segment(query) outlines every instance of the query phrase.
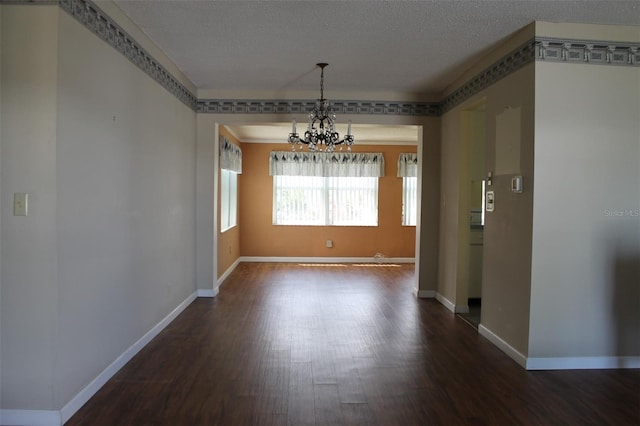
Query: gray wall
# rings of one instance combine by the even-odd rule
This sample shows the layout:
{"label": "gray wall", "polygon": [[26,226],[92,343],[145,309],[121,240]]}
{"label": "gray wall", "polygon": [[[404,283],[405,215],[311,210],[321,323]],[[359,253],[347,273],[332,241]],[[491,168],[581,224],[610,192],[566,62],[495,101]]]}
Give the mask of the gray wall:
{"label": "gray wall", "polygon": [[[496,198],[496,209],[485,216],[482,277],[482,326],[497,336],[521,354],[526,355],[528,340],[530,270],[531,254],[531,230],[533,189],[534,64],[529,64],[492,85],[467,102],[446,113],[442,119],[443,127],[441,168],[442,172],[442,190],[440,206],[440,240],[438,293],[457,308],[467,306],[469,223],[468,219],[469,199],[469,184],[471,175],[469,137],[464,135],[469,114],[483,101],[486,106],[485,168],[494,174],[493,185],[485,189],[494,191]],[[519,122],[516,135],[509,139],[507,146],[496,144],[499,117],[507,110],[518,111]],[[509,168],[496,162],[505,150],[511,150],[513,146],[518,146],[519,158]],[[513,174],[523,174],[526,184],[523,194],[512,194],[509,185]]]}
{"label": "gray wall", "polygon": [[534,228],[531,297],[531,330],[529,356],[534,358],[555,357],[619,357],[640,355],[640,123],[640,68],[574,64],[536,63],[535,195],[533,224]]}
{"label": "gray wall", "polygon": [[[53,409],[53,362],[55,349],[58,305],[56,207],[56,139],[57,50],[58,14],[57,7],[43,7],[2,6],[2,117],[2,178],[2,212],[1,235],[2,274],[0,326],[2,367],[1,372],[0,402],[2,407]],[[11,202],[16,191],[29,193],[30,212],[28,217],[14,217]]]}
{"label": "gray wall", "polygon": [[29,192],[30,216],[14,218],[6,202],[2,207],[2,409],[59,410],[97,375],[195,291],[195,113],[122,56],[56,7],[2,6],[2,193],[5,200],[15,192]]}

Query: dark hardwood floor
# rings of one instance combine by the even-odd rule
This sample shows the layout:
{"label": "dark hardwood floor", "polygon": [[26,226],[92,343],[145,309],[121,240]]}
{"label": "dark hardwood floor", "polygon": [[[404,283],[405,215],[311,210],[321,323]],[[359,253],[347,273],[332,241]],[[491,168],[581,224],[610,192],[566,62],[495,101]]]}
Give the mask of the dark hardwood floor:
{"label": "dark hardwood floor", "polygon": [[468,425],[640,425],[640,370],[607,370],[527,372],[435,300],[417,300],[411,293],[414,274],[413,265],[336,266],[277,264],[242,264],[229,276],[216,299],[198,299],[107,383],[66,425]]}

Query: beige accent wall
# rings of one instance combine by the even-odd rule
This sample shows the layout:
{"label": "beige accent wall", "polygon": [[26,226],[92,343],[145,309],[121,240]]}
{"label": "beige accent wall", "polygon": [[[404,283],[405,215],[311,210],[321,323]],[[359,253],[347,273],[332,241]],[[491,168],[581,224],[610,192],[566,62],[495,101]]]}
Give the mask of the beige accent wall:
{"label": "beige accent wall", "polygon": [[[277,257],[368,257],[373,259],[377,252],[389,257],[411,258],[415,257],[415,227],[402,226],[402,178],[397,177],[397,160],[400,152],[416,152],[416,146],[375,146],[357,145],[353,147],[353,152],[383,152],[385,159],[385,176],[378,179],[378,227],[306,226],[285,226],[272,224],[273,198],[273,179],[269,174],[269,152],[290,149],[287,144],[260,144],[242,143],[244,169],[241,179],[240,212],[240,220],[242,224],[240,235],[241,256]],[[332,240],[334,247],[326,248],[326,240]]]}
{"label": "beige accent wall", "polygon": [[[240,197],[238,196],[238,225],[224,232],[220,232],[221,227],[220,224],[221,219],[220,210],[221,203],[220,176],[221,172],[219,168],[218,173],[218,205],[217,209],[218,213],[217,227],[218,233],[217,256],[218,267],[217,270],[217,278],[219,278],[237,261],[240,256],[240,234],[241,230],[240,215]],[[223,126],[219,130],[220,136],[224,136],[231,142],[239,146],[239,141],[229,132]],[[238,194],[240,196],[241,188],[242,174],[238,174]]]}

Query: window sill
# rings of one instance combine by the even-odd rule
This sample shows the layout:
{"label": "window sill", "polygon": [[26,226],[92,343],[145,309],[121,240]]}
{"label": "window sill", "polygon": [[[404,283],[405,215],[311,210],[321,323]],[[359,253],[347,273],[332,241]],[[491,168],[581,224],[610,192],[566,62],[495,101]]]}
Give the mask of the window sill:
{"label": "window sill", "polygon": [[221,229],[220,233],[222,234],[237,227],[238,226],[237,224],[232,226],[231,226],[227,228]]}

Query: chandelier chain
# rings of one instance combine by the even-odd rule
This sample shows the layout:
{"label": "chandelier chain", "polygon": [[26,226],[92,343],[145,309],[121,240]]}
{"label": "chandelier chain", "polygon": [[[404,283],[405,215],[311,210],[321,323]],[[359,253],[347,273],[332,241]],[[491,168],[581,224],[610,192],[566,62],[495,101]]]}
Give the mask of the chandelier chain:
{"label": "chandelier chain", "polygon": [[324,67],[325,66],[321,67],[321,75],[320,88],[321,100],[324,100]]}

